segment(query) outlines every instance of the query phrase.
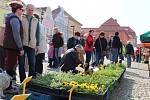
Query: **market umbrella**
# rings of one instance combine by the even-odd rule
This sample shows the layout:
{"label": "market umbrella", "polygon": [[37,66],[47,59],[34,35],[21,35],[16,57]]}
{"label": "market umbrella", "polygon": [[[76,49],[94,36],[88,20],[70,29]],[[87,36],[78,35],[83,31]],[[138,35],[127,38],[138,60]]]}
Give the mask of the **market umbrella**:
{"label": "market umbrella", "polygon": [[150,43],[150,31],[149,31],[145,33],[141,35],[140,34],[140,39],[142,43]]}

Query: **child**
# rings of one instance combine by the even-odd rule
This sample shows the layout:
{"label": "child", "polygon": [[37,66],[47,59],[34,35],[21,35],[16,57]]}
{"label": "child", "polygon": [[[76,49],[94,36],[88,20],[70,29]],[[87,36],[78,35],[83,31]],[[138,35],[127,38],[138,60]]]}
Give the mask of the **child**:
{"label": "child", "polygon": [[49,44],[48,57],[49,62],[48,60],[49,63],[49,66],[47,67],[52,67],[53,59],[53,53],[54,49],[53,44],[51,41]]}

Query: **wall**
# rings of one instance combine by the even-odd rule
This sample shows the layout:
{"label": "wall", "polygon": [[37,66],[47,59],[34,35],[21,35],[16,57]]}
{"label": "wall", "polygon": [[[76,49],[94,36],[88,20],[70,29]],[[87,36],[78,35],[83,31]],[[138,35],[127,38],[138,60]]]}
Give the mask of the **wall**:
{"label": "wall", "polygon": [[68,20],[64,14],[64,10],[62,7],[61,10],[58,14],[56,18],[54,20],[54,27],[58,27],[59,31],[63,33],[64,41],[64,43],[67,43],[68,36],[67,29],[68,24]]}
{"label": "wall", "polygon": [[81,32],[81,24],[80,24],[75,21],[71,19],[73,18],[68,18],[68,38],[72,37],[74,35],[73,32],[73,27],[70,26],[74,26],[74,33],[78,31],[79,32]]}

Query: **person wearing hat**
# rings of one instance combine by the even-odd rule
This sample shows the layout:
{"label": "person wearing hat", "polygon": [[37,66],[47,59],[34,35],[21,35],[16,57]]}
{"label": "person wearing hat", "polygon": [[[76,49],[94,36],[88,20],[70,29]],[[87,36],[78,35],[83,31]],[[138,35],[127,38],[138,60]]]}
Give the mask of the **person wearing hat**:
{"label": "person wearing hat", "polygon": [[[10,76],[15,78],[14,75],[15,77],[15,72],[14,68],[17,64],[18,57],[23,55],[24,53],[22,40],[23,34],[23,29],[22,24],[20,18],[23,12],[23,7],[22,3],[21,3],[17,1],[13,1],[9,3],[10,8],[11,6],[12,13],[7,14],[6,18],[5,19],[5,29],[3,45],[6,51],[6,56],[5,69],[6,71]],[[8,89],[11,89],[12,88],[11,84],[13,83],[11,81],[11,83]]]}
{"label": "person wearing hat", "polygon": [[68,39],[67,44],[67,49],[73,48],[74,47],[78,44],[80,44],[79,37],[80,37],[80,33],[79,32],[75,32],[75,36],[72,37]]}
{"label": "person wearing hat", "polygon": [[60,64],[61,68],[61,71],[65,72],[72,71],[74,73],[76,73],[77,72],[76,67],[80,64],[84,64],[80,61],[79,57],[79,53],[83,52],[84,50],[82,45],[80,44],[76,45],[76,46],[72,48],[67,50],[63,56]]}
{"label": "person wearing hat", "polygon": [[134,49],[133,46],[130,41],[127,41],[126,50],[127,63],[127,66],[128,68],[131,67],[131,55],[135,54],[134,53]]}
{"label": "person wearing hat", "polygon": [[[100,65],[98,64],[103,64],[104,60],[104,56],[106,56],[106,55],[107,41],[105,37],[105,33],[103,32],[101,32],[99,36],[96,40],[94,45],[96,50],[96,61],[91,65],[96,66]],[[100,62],[99,63],[99,61],[100,61]]]}

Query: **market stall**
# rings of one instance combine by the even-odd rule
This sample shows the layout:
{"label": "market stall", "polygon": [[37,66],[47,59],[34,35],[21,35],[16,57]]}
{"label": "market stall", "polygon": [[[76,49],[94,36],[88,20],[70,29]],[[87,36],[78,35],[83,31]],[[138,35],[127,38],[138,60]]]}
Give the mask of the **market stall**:
{"label": "market stall", "polygon": [[146,64],[148,64],[149,78],[150,76],[150,66],[149,62],[150,52],[150,43],[140,43],[142,44],[138,44],[138,46],[140,49],[141,54],[140,52],[141,55],[139,56],[142,56],[143,62]]}
{"label": "market stall", "polygon": [[150,52],[150,31],[145,33],[141,35],[140,34],[140,39],[142,43],[137,46],[141,48],[140,49],[142,53],[144,59],[144,63],[148,64],[149,76],[150,78],[150,66],[149,62]]}
{"label": "market stall", "polygon": [[140,39],[142,43],[150,43],[150,31],[149,31],[145,33],[141,35],[140,34]]}
{"label": "market stall", "polygon": [[30,98],[28,99],[45,100],[108,100],[108,98],[111,93],[118,84],[119,82],[122,78],[124,74],[125,70],[125,66],[119,63],[115,64],[111,64],[106,66],[102,65],[99,66],[98,70],[94,71],[94,72],[89,74],[83,73],[73,74],[69,72],[70,73],[56,72],[51,72],[42,76],[37,76],[37,78],[32,80],[28,85],[29,92],[32,93]]}

